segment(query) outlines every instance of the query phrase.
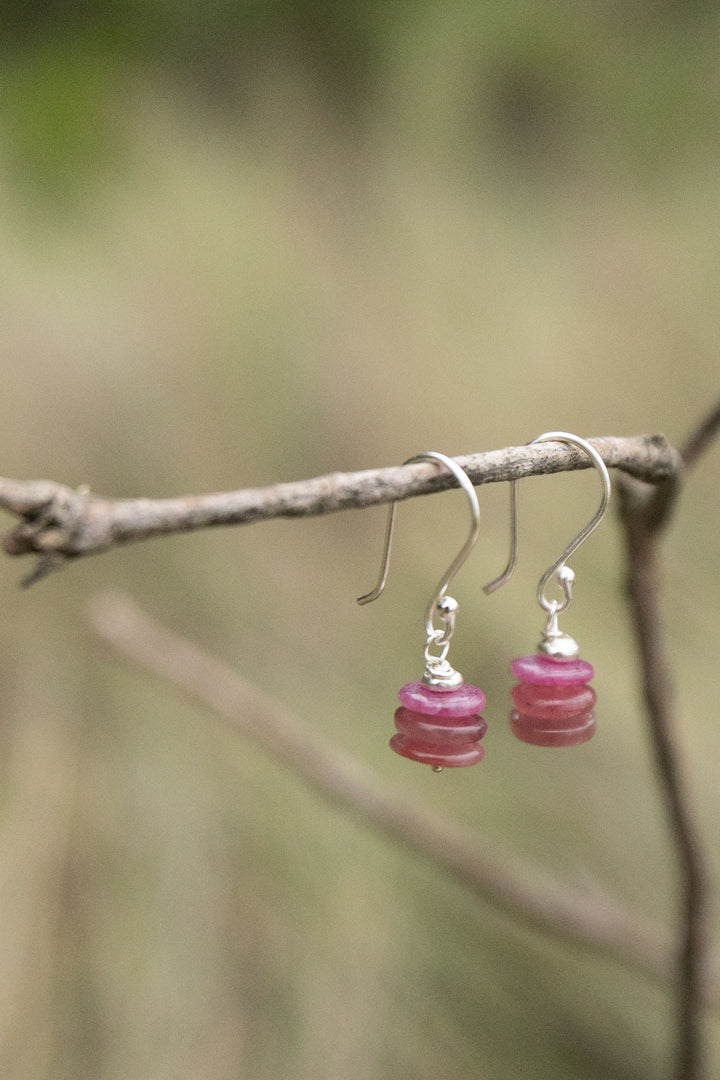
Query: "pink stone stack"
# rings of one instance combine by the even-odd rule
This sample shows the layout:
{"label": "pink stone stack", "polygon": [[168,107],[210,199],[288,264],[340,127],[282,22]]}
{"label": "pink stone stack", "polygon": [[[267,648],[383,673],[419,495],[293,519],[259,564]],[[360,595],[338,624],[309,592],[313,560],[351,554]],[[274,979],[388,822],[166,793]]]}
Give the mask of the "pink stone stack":
{"label": "pink stone stack", "polygon": [[520,681],[510,692],[515,709],[510,713],[510,726],[513,733],[520,740],[534,745],[550,747],[575,745],[589,740],[595,732],[596,721],[593,711],[597,694],[587,683],[592,679],[594,672],[591,664],[579,659],[558,659],[538,654],[515,659],[511,664],[511,673]]}
{"label": "pink stone stack", "polygon": [[419,682],[413,682],[402,687],[398,695],[402,706],[395,711],[395,725],[398,732],[390,741],[391,748],[403,757],[438,768],[471,766],[482,760],[485,750],[478,744],[486,732],[487,724],[479,713],[485,704],[485,694],[475,686],[464,684],[452,691],[439,690]]}

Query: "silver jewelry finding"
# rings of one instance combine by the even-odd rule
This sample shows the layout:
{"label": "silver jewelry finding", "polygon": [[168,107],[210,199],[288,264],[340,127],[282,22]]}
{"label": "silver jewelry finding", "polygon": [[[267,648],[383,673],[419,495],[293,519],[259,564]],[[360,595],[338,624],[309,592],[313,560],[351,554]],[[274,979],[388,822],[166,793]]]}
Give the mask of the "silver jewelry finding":
{"label": "silver jewelry finding", "polygon": [[[450,642],[454,633],[458,606],[457,601],[446,594],[449,586],[476,544],[479,533],[479,506],[475,490],[464,470],[452,459],[441,453],[432,451],[414,455],[403,464],[425,461],[436,461],[446,466],[452,473],[467,495],[471,513],[471,526],[469,534],[461,550],[447,569],[427,605],[424,616],[426,639],[424,654],[425,660],[425,671],[421,681],[437,690],[456,690],[463,682],[463,676],[450,666],[447,658]],[[363,605],[376,600],[384,590],[387,579],[394,529],[396,503],[392,502],[389,507],[382,560],[378,581],[370,592],[357,598],[357,603]],[[434,626],[436,617],[443,623],[441,627]],[[440,649],[436,655],[432,649]]]}
{"label": "silver jewelry finding", "polygon": [[[587,454],[600,476],[602,485],[601,503],[593,517],[578,533],[540,578],[537,589],[537,599],[540,606],[548,615],[538,648],[539,652],[557,659],[569,659],[578,656],[578,644],[558,628],[557,617],[567,610],[571,602],[575,574],[565,563],[598,526],[606,513],[611,492],[611,484],[608,470],[599,454],[586,440],[567,432],[554,431],[541,434],[526,445],[542,442],[563,442],[577,447]],[[517,480],[512,480],[511,485],[510,515],[511,519],[510,554],[507,565],[500,576],[484,586],[484,593],[490,594],[506,584],[514,572],[518,555],[518,531]],[[548,598],[546,591],[551,581],[560,587],[562,600]]]}

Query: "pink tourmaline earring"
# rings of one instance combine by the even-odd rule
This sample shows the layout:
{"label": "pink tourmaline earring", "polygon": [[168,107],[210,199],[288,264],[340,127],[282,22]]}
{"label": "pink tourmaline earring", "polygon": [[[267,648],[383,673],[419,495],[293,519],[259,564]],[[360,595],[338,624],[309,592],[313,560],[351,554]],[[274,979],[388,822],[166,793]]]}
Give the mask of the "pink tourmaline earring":
{"label": "pink tourmaline earring", "polygon": [[[566,611],[571,602],[574,572],[564,564],[602,520],[608,505],[611,488],[608,470],[596,450],[583,439],[565,432],[548,432],[534,439],[529,445],[541,442],[564,442],[577,447],[590,457],[602,480],[602,502],[595,515],[541,577],[537,591],[537,600],[547,617],[536,654],[515,659],[510,663],[511,673],[520,682],[512,688],[511,696],[514,707],[509,716],[512,733],[520,740],[538,746],[550,747],[575,745],[589,740],[594,734],[596,722],[593,710],[596,700],[595,690],[588,685],[594,674],[593,666],[578,657],[578,643],[558,628],[558,616]],[[485,593],[492,593],[508,581],[514,570],[518,554],[516,481],[511,482],[511,552],[508,564],[502,575],[484,587]],[[560,587],[563,599],[548,599],[545,590],[552,580]]]}
{"label": "pink tourmaline earring", "polygon": [[[461,674],[451,667],[447,659],[450,642],[454,633],[458,603],[445,592],[475,545],[479,531],[479,507],[475,491],[466,474],[452,459],[436,452],[426,452],[408,459],[404,464],[426,461],[442,463],[451,471],[469,498],[472,519],[471,532],[463,547],[443,577],[427,606],[425,616],[426,643],[424,651],[425,670],[421,680],[404,685],[398,695],[400,706],[395,713],[396,734],[390,739],[390,746],[397,753],[412,760],[429,765],[438,773],[445,767],[458,767],[474,765],[484,758],[484,750],[479,744],[488,726],[479,714],[485,704],[485,696],[479,688],[465,683]],[[378,582],[370,593],[358,598],[359,605],[369,603],[381,596],[386,583],[394,525],[395,502],[389,508],[382,565]],[[442,622],[441,628],[433,625],[436,617]]]}

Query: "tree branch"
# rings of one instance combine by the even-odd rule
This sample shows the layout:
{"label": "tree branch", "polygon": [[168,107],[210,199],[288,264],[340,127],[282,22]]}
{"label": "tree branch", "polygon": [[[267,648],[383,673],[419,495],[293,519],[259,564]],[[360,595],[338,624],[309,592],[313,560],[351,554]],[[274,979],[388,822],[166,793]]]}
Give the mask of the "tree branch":
{"label": "tree branch", "polygon": [[[707,873],[673,731],[673,690],[670,665],[659,602],[660,595],[659,540],[673,513],[680,490],[677,476],[667,478],[654,488],[625,476],[616,484],[620,517],[625,531],[627,555],[627,593],[641,667],[643,694],[657,770],[680,868],[682,883],[681,916],[682,931],[676,959],[678,1041],[675,1080],[698,1080],[702,1074],[701,1006],[707,962],[704,920],[707,885]],[[720,431],[720,402],[686,439],[683,451],[686,466],[694,465]]]}
{"label": "tree branch", "polygon": [[167,682],[220,717],[294,773],[331,804],[351,814],[437,864],[486,901],[534,929],[633,966],[656,979],[666,980],[671,973],[669,938],[628,915],[610,898],[538,876],[424,807],[402,799],[355,760],[329,747],[280,705],[192,643],[158,624],[127,598],[115,595],[96,597],[90,608],[90,622],[100,637],[127,660]]}
{"label": "tree branch", "polygon": [[[220,525],[240,525],[273,518],[314,516],[350,509],[357,509],[446,490],[457,485],[453,476],[430,462],[351,473],[340,473],[263,488],[160,499],[111,499],[49,481],[20,481],[0,478],[0,507],[22,519],[3,539],[4,551],[11,555],[36,554],[39,558],[35,569],[23,583],[30,584],[70,560],[137,540]],[[583,451],[563,443],[542,443],[462,456],[455,459],[475,485],[592,467]],[[679,474],[683,461],[661,435],[623,438],[607,437],[589,440],[609,467],[620,469],[634,478],[655,484]]]}

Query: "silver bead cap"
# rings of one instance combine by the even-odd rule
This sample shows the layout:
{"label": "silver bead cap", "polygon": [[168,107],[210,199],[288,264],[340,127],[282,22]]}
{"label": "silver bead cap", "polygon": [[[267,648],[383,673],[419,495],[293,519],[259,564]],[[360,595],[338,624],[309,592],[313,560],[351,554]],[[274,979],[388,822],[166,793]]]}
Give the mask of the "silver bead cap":
{"label": "silver bead cap", "polygon": [[578,657],[579,653],[579,647],[577,642],[571,637],[565,633],[561,633],[556,636],[548,637],[543,637],[537,647],[538,653],[542,654],[555,659],[573,659]]}
{"label": "silver bead cap", "polygon": [[457,690],[464,683],[463,676],[451,666],[447,660],[431,659],[426,664],[425,671],[421,680],[422,684],[438,692]]}
{"label": "silver bead cap", "polygon": [[553,609],[549,612],[547,621],[543,631],[541,640],[537,647],[538,653],[557,659],[575,659],[579,654],[579,646],[574,639],[559,629],[557,619],[559,610]]}

